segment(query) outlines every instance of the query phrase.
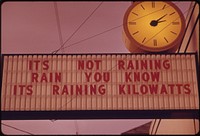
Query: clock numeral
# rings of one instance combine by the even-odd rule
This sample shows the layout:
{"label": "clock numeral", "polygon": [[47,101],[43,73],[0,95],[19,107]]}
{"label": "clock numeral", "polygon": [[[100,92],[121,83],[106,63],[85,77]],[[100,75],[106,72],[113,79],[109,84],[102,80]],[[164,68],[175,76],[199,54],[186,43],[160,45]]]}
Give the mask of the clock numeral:
{"label": "clock numeral", "polygon": [[162,9],[164,10],[166,6],[166,4],[165,4]]}
{"label": "clock numeral", "polygon": [[166,37],[164,37],[165,40],[168,44],[168,39],[167,41]]}
{"label": "clock numeral", "polygon": [[179,25],[181,23],[179,22],[172,22],[172,25]]}
{"label": "clock numeral", "polygon": [[138,14],[134,12],[131,12],[135,15],[138,16]]}
{"label": "clock numeral", "polygon": [[136,22],[128,22],[130,26],[131,25],[136,25]]}
{"label": "clock numeral", "polygon": [[177,35],[177,33],[172,31],[170,31],[171,33]]}
{"label": "clock numeral", "polygon": [[155,8],[155,2],[152,2],[152,8]]}
{"label": "clock numeral", "polygon": [[146,37],[145,37],[142,42],[143,44],[146,39]]}
{"label": "clock numeral", "polygon": [[157,46],[157,40],[155,38],[153,41],[153,45],[156,46]]}
{"label": "clock numeral", "polygon": [[134,35],[140,32],[138,31],[135,32],[131,35]]}
{"label": "clock numeral", "polygon": [[170,16],[176,13],[174,12],[168,15]]}
{"label": "clock numeral", "polygon": [[142,9],[145,10],[144,6],[141,4]]}

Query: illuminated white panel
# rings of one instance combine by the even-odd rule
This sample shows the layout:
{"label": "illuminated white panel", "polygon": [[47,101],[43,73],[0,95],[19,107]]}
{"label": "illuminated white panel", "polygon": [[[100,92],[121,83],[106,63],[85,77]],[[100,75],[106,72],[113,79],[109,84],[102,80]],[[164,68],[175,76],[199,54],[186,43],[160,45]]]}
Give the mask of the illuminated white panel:
{"label": "illuminated white panel", "polygon": [[96,55],[87,54],[83,55],[3,55],[3,73],[2,80],[1,103],[1,111],[42,111],[77,110],[163,110],[186,109],[199,109],[198,89],[196,65],[195,58],[195,54],[165,54],[167,55],[157,54],[147,55],[143,54],[139,55],[129,54],[110,54]]}

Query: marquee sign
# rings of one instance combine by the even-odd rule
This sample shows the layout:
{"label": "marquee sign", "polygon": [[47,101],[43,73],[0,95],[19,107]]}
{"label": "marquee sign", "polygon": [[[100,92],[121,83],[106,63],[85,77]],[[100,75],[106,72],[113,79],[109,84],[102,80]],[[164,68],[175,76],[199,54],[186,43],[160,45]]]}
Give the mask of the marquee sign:
{"label": "marquee sign", "polygon": [[52,111],[97,110],[176,110],[199,109],[197,74],[195,54],[151,54],[153,55],[135,54],[85,54],[81,55],[3,55],[3,70],[1,96],[1,111]]}

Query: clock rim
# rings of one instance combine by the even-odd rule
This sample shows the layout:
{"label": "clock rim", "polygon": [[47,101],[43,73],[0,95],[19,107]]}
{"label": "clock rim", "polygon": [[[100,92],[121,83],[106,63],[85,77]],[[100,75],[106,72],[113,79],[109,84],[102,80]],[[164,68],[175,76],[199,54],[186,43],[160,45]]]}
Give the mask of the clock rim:
{"label": "clock rim", "polygon": [[130,6],[128,8],[125,13],[123,20],[123,27],[125,34],[130,41],[139,48],[146,51],[156,52],[160,52],[170,50],[170,49],[175,47],[176,45],[178,49],[179,45],[180,46],[179,44],[181,41],[184,35],[185,25],[185,19],[183,14],[180,10],[174,3],[167,1],[161,1],[168,4],[174,8],[179,15],[181,20],[181,26],[182,24],[180,32],[176,39],[171,43],[166,46],[158,48],[144,46],[144,45],[136,41],[131,35],[129,31],[127,23],[128,23],[128,16],[133,8],[137,6],[139,4],[143,2],[144,2],[146,1],[141,1],[139,2],[135,2]]}

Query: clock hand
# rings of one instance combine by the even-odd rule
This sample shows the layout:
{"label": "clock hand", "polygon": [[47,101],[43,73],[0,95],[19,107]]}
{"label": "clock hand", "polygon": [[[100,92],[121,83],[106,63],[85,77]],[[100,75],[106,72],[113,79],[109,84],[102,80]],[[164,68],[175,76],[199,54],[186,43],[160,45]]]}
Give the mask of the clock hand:
{"label": "clock hand", "polygon": [[167,20],[161,20],[163,21],[158,21],[158,23],[165,22]]}
{"label": "clock hand", "polygon": [[154,27],[158,25],[158,23],[165,22],[167,20],[159,21],[164,18],[167,14],[164,15],[158,19],[156,20],[152,20],[150,23],[150,25]]}
{"label": "clock hand", "polygon": [[158,23],[165,22],[166,20],[159,21],[155,20],[152,20],[150,23],[150,25],[154,27],[158,25]]}
{"label": "clock hand", "polygon": [[157,21],[157,22],[166,16],[168,14],[166,14],[155,21]]}

